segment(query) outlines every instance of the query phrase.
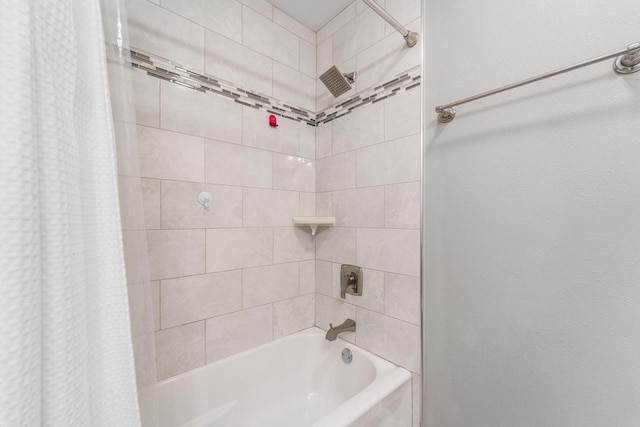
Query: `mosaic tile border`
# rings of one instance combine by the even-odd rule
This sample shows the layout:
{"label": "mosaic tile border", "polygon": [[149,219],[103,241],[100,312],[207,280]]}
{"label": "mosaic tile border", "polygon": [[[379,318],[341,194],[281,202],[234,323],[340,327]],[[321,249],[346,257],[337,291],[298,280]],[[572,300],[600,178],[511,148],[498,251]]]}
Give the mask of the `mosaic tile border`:
{"label": "mosaic tile border", "polygon": [[131,65],[133,69],[151,76],[191,89],[224,97],[234,102],[292,120],[305,123],[315,127],[331,121],[350,113],[355,109],[370,103],[376,103],[396,95],[399,91],[412,89],[420,86],[420,66],[415,67],[405,72],[393,79],[377,86],[364,90],[353,96],[324,109],[317,114],[308,110],[294,106],[277,99],[246,88],[239,87],[231,83],[203,73],[195,72],[172,61],[135,49],[130,49]]}

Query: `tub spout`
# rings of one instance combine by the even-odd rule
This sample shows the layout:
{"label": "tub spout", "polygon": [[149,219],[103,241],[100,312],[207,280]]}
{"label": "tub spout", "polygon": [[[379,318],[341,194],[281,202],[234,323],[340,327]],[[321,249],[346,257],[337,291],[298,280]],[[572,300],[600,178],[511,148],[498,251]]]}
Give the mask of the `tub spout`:
{"label": "tub spout", "polygon": [[330,328],[327,332],[325,338],[330,341],[334,341],[340,333],[347,332],[356,332],[356,322],[351,319],[346,319],[342,324],[335,327],[330,323]]}

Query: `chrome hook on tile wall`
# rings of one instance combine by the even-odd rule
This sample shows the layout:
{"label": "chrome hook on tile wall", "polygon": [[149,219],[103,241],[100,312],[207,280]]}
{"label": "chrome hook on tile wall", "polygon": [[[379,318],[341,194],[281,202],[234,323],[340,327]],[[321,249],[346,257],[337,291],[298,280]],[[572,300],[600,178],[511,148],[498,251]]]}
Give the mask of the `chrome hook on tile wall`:
{"label": "chrome hook on tile wall", "polygon": [[197,197],[198,202],[208,211],[212,200],[212,195],[208,192],[200,192]]}

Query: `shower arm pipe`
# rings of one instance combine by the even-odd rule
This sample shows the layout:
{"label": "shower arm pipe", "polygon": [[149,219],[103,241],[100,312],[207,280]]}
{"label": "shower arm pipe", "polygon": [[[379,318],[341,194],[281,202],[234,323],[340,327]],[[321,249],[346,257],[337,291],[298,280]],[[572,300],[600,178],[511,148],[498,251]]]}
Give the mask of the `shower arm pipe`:
{"label": "shower arm pipe", "polygon": [[383,8],[373,0],[363,0],[365,4],[366,4],[372,9],[386,21],[403,36],[405,40],[408,47],[412,47],[416,45],[418,40],[418,33],[411,31],[406,28]]}
{"label": "shower arm pipe", "polygon": [[607,60],[616,58],[613,65],[614,71],[619,74],[630,74],[640,71],[640,41],[629,45],[624,49],[589,60],[567,67],[524,80],[466,98],[444,105],[440,105],[435,108],[440,123],[447,123],[455,119],[456,111],[455,107],[464,104],[500,93],[569,72]]}

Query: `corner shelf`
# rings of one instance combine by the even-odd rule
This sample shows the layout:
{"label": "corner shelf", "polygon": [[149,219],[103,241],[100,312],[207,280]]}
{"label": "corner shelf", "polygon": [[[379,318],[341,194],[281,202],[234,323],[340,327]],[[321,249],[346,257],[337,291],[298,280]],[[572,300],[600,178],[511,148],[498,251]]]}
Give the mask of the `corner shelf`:
{"label": "corner shelf", "polygon": [[335,226],[335,217],[293,217],[293,225],[298,226],[309,226],[312,233],[312,237],[316,235],[317,228],[320,226]]}

